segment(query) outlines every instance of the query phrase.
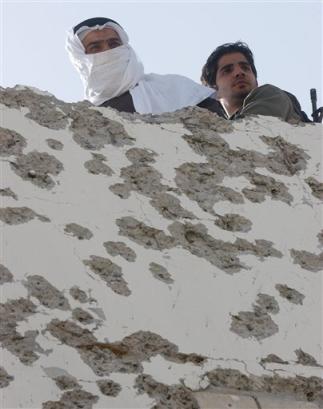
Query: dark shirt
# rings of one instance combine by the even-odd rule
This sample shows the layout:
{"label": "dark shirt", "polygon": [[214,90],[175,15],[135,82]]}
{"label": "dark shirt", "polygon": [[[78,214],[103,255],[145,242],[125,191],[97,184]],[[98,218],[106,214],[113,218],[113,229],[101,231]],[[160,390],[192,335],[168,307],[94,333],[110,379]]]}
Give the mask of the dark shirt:
{"label": "dark shirt", "polygon": [[[110,99],[106,101],[102,104],[100,106],[113,108],[119,111],[131,113],[135,113],[136,111],[134,106],[132,97],[129,91],[128,91],[123,94],[117,97]],[[204,100],[196,106],[207,109],[212,112],[214,112],[223,117],[225,117],[225,113],[223,108],[219,101],[209,97]]]}

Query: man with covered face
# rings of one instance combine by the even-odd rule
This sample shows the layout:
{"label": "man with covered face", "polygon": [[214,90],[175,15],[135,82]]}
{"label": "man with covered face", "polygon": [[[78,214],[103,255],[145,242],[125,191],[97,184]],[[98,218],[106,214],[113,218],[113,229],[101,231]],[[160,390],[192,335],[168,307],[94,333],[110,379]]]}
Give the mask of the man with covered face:
{"label": "man with covered face", "polygon": [[170,112],[190,106],[198,106],[208,109],[213,112],[220,112],[220,104],[214,97],[215,93],[214,89],[198,84],[188,78],[178,75],[171,75],[145,74],[143,65],[130,45],[127,33],[116,21],[102,17],[87,19],[75,26],[68,34],[66,47],[72,63],[80,74],[85,89],[85,98],[97,106],[106,106],[114,108],[120,111],[144,114],[160,114],[166,112]]}

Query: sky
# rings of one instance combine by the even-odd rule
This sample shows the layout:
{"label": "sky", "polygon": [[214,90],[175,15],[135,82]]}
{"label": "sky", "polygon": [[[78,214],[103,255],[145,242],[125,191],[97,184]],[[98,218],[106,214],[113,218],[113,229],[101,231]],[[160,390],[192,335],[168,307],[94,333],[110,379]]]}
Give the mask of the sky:
{"label": "sky", "polygon": [[160,74],[181,74],[199,82],[201,69],[210,53],[219,45],[240,40],[246,42],[253,52],[258,73],[258,84],[270,83],[290,92],[296,96],[307,113],[311,115],[310,88],[317,88],[318,106],[323,105],[322,73],[323,69],[322,53],[323,33],[323,5],[322,1],[193,1],[117,1],[22,1],[0,0],[0,87],[12,87],[17,84],[32,86],[51,93],[58,98],[67,102],[83,100],[83,90],[81,80],[68,58],[65,48],[66,31],[84,19],[101,16],[111,18],[119,22],[127,32],[130,38],[130,42],[144,64],[146,73],[154,72]]}

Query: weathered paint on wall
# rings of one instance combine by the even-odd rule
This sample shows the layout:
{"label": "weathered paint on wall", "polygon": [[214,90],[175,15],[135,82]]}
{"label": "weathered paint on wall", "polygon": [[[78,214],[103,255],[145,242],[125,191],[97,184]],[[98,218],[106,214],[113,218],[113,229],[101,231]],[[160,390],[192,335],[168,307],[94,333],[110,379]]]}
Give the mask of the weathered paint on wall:
{"label": "weathered paint on wall", "polygon": [[111,109],[90,107],[87,103],[67,104],[37,90],[19,87],[13,89],[1,89],[0,176],[1,263],[0,267],[2,360],[0,370],[1,408],[149,408],[199,408],[193,392],[217,386],[256,392],[292,393],[301,398],[319,401],[323,399],[322,364],[322,286],[323,252],[322,207],[323,189],[321,167],[322,126],[317,124],[291,125],[270,117],[257,117],[229,123],[202,109],[192,108],[158,117],[119,114]]}

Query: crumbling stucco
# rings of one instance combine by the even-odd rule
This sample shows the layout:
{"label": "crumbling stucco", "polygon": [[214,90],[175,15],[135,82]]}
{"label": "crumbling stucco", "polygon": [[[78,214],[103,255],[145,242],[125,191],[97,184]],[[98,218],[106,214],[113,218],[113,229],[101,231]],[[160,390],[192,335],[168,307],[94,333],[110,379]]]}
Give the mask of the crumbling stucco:
{"label": "crumbling stucco", "polygon": [[6,207],[4,208],[0,208],[0,220],[9,225],[14,225],[19,224],[26,223],[36,218],[43,222],[49,222],[50,220],[46,216],[38,214],[31,209],[27,207]]}
{"label": "crumbling stucco", "polygon": [[119,255],[129,262],[134,262],[136,259],[136,253],[129,247],[124,243],[122,242],[115,242],[110,241],[103,243],[103,244],[106,250],[111,256],[115,256]]}
{"label": "crumbling stucco", "polygon": [[86,325],[87,324],[91,324],[95,321],[92,315],[88,312],[80,308],[75,308],[74,310],[73,308],[72,315],[73,319],[74,319],[79,322]]}
{"label": "crumbling stucco", "polygon": [[65,226],[64,230],[67,234],[71,234],[72,236],[76,237],[80,240],[84,240],[84,239],[88,240],[92,238],[93,237],[93,233],[87,228],[76,223],[70,223]]}
{"label": "crumbling stucco", "polygon": [[28,145],[27,144],[25,138],[21,135],[16,132],[9,129],[1,128],[0,129],[0,156],[8,156],[22,154],[23,148]]}
{"label": "crumbling stucco", "polygon": [[149,269],[150,271],[155,278],[165,283],[166,284],[172,284],[174,281],[167,269],[161,265],[157,263],[152,262],[151,264],[150,262]]}
{"label": "crumbling stucco", "polygon": [[276,284],[275,287],[278,290],[281,297],[285,298],[292,303],[302,305],[305,297],[303,294],[298,291],[283,284]]}
{"label": "crumbling stucco", "polygon": [[92,272],[96,274],[117,294],[125,296],[129,296],[131,293],[127,283],[123,277],[121,267],[114,263],[109,259],[97,256],[91,256],[91,260],[83,260],[84,264],[90,268]]}
{"label": "crumbling stucco", "polygon": [[18,200],[18,198],[16,194],[9,188],[3,188],[5,189],[0,189],[0,196],[10,197],[16,200]]}
{"label": "crumbling stucco", "polygon": [[11,162],[11,166],[14,172],[18,175],[23,179],[29,181],[39,187],[43,188],[52,189],[55,185],[55,181],[50,175],[56,176],[63,170],[63,166],[61,162],[53,156],[45,152],[39,153],[41,152],[34,151],[24,155],[22,154],[18,156],[15,162]]}
{"label": "crumbling stucco", "polygon": [[4,265],[0,264],[0,285],[8,282],[12,282],[13,280],[13,276],[12,274]]}
{"label": "crumbling stucco", "polygon": [[106,164],[104,162],[106,161],[106,157],[104,155],[96,153],[92,153],[93,159],[90,160],[84,163],[84,167],[88,170],[88,172],[95,175],[102,174],[107,176],[111,176],[113,174],[113,170]]}
{"label": "crumbling stucco", "polygon": [[94,404],[98,401],[99,397],[81,389],[75,389],[71,391],[64,392],[59,401],[48,401],[43,403],[42,409],[81,409],[79,408],[86,409],[92,409]]}
{"label": "crumbling stucco", "polygon": [[61,151],[62,151],[64,146],[63,143],[57,140],[52,138],[48,138],[46,141],[49,147],[54,150]]}
{"label": "crumbling stucco", "polygon": [[290,253],[294,261],[294,263],[299,265],[304,269],[314,272],[322,271],[323,269],[323,252],[317,255],[312,253],[305,250],[299,250],[291,249]]}
{"label": "crumbling stucco", "polygon": [[14,379],[14,377],[8,374],[6,370],[2,367],[0,365],[0,389],[3,388],[7,387]]}
{"label": "crumbling stucco", "polygon": [[70,290],[69,292],[70,294],[73,298],[81,303],[86,303],[90,300],[89,299],[85,291],[82,290],[76,286],[73,286]]}
{"label": "crumbling stucco", "polygon": [[313,177],[308,177],[310,178],[305,179],[305,181],[309,186],[311,189],[313,196],[314,196],[319,199],[323,199],[323,183],[321,183]]}
{"label": "crumbling stucco", "polygon": [[111,380],[103,380],[103,379],[97,381],[97,384],[102,394],[108,396],[117,397],[120,392],[122,388],[121,388],[120,384],[117,383]]}

